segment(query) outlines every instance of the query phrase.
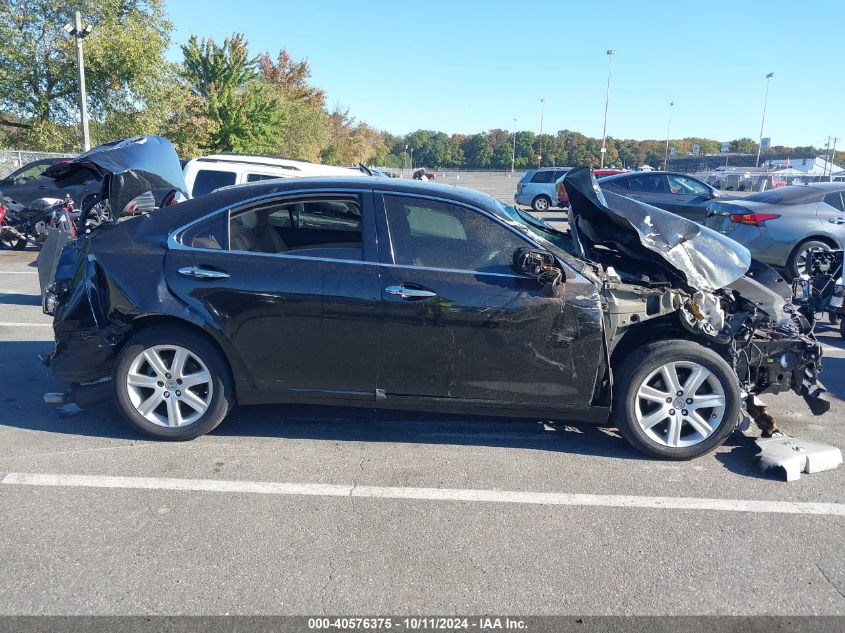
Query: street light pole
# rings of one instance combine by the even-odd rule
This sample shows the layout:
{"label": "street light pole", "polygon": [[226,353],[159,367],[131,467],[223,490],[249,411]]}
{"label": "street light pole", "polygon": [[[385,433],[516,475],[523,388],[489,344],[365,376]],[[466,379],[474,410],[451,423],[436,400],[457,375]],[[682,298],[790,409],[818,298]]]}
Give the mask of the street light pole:
{"label": "street light pole", "polygon": [[664,167],[668,172],[669,164],[669,151],[670,133],[671,121],[672,107],[674,106],[674,102],[670,102],[669,106],[669,113],[667,127],[667,136],[666,141],[665,156]]}
{"label": "street light pole", "polygon": [[539,140],[538,161],[538,169],[541,165],[542,157],[542,140],[543,130],[544,108],[544,100],[542,97],[540,100],[541,107],[540,128]]}
{"label": "street light pole", "polygon": [[77,60],[79,79],[79,102],[83,142],[83,152],[90,150],[90,140],[88,118],[83,49],[82,40],[90,34],[92,30],[92,26],[88,25],[82,28],[81,12],[76,10],[74,24],[67,23],[63,28],[67,34],[75,37],[77,54]]}
{"label": "street light pole", "polygon": [[601,166],[603,169],[605,160],[606,148],[606,136],[607,120],[609,101],[609,93],[611,80],[612,62],[613,57],[616,53],[616,49],[608,49],[606,52],[609,58],[608,65],[608,73],[606,93],[606,98],[604,116],[604,120],[603,133],[601,151]]}
{"label": "street light pole", "polygon": [[515,173],[514,172],[515,164],[515,157],[516,135],[516,128],[517,118],[512,119],[514,123],[513,138],[512,163],[511,168],[511,174]]}
{"label": "street light pole", "polygon": [[766,110],[770,79],[772,78],[774,73],[771,72],[766,75],[766,88],[764,100],[763,115],[762,113],[761,128],[759,138],[757,158],[755,165],[755,167],[759,167],[760,156],[761,154],[761,149],[765,119]]}

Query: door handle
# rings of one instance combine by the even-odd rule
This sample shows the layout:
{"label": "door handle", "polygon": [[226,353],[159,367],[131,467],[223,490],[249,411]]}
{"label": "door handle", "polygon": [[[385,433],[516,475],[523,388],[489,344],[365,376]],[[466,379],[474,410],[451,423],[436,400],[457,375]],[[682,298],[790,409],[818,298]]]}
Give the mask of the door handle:
{"label": "door handle", "polygon": [[183,267],[178,270],[178,273],[184,276],[201,280],[216,280],[229,278],[230,274],[220,271],[207,269],[196,267]]}
{"label": "door handle", "polygon": [[400,285],[401,286],[389,286],[384,290],[389,294],[397,296],[403,299],[415,299],[437,297],[436,293],[432,291]]}
{"label": "door handle", "polygon": [[845,224],[845,218],[829,218],[828,222],[834,224],[840,225],[841,224]]}

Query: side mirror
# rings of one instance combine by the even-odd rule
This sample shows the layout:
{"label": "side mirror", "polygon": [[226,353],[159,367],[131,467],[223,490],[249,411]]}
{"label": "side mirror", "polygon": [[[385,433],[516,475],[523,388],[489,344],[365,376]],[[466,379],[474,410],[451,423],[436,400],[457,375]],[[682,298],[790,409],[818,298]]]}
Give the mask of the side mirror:
{"label": "side mirror", "polygon": [[536,278],[542,287],[543,294],[548,297],[556,296],[558,287],[563,283],[563,273],[557,266],[554,256],[546,251],[527,248],[520,248],[513,254],[513,265],[516,271]]}

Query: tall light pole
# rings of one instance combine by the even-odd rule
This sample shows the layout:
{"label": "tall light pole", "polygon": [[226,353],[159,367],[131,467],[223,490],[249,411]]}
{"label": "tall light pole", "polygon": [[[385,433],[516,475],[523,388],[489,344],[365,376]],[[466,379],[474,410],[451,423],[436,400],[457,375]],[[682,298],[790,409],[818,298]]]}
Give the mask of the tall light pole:
{"label": "tall light pole", "polygon": [[512,119],[514,123],[513,136],[513,146],[512,155],[511,174],[515,173],[514,172],[515,164],[515,158],[516,136],[516,128],[517,118]]}
{"label": "tall light pole", "polygon": [[406,143],[404,147],[405,151],[405,155],[403,157],[403,170],[402,177],[404,178],[405,167],[407,163],[407,157],[409,145]]}
{"label": "tall light pole", "polygon": [[87,102],[84,65],[82,40],[90,34],[93,28],[90,24],[83,28],[80,11],[76,11],[74,24],[68,23],[64,25],[63,30],[70,35],[75,37],[77,53],[77,60],[79,79],[79,103],[81,120],[83,143],[83,152],[90,150],[90,141],[88,121]]}
{"label": "tall light pole", "polygon": [[764,100],[763,115],[762,113],[761,128],[759,138],[757,158],[754,166],[759,167],[759,163],[760,159],[761,149],[765,119],[766,110],[770,79],[772,78],[774,73],[771,72],[766,75],[766,88]]}
{"label": "tall light pole", "polygon": [[539,144],[538,157],[538,169],[541,165],[542,157],[542,140],[543,130],[544,108],[544,100],[542,97],[540,100],[541,109],[540,124]]}
{"label": "tall light pole", "polygon": [[670,131],[671,125],[671,121],[672,107],[674,106],[674,102],[670,102],[669,107],[669,113],[667,127],[667,133],[665,153],[664,169],[668,170],[669,162],[668,164],[669,154]]}
{"label": "tall light pole", "polygon": [[601,150],[601,166],[603,169],[606,153],[606,138],[607,118],[609,102],[609,93],[611,80],[612,62],[613,57],[616,53],[616,49],[608,49],[606,52],[609,58],[608,65],[608,72],[604,118],[603,134]]}

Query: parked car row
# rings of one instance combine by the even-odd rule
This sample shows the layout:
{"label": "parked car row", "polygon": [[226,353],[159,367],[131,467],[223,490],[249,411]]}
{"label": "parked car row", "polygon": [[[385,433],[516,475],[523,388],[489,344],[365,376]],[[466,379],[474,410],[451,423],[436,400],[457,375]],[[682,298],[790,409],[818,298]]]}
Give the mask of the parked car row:
{"label": "parked car row", "polygon": [[[534,211],[543,212],[555,206],[562,208],[568,208],[570,203],[563,182],[565,176],[573,168],[569,167],[547,167],[543,168],[531,169],[525,172],[517,185],[517,191],[514,199],[515,205],[530,206]],[[625,172],[626,170],[608,168],[592,170],[592,175],[596,178]]]}
{"label": "parked car row", "polygon": [[[841,249],[845,244],[845,181],[791,185],[774,182],[768,190],[741,197],[725,194],[712,185],[686,174],[664,171],[632,171],[599,177],[598,182],[603,191],[618,194],[671,212],[720,232],[748,248],[754,258],[780,269],[789,281],[806,275],[808,254],[814,250]],[[519,184],[515,202],[542,212],[550,208],[549,182],[556,182],[558,206],[569,206],[563,179],[569,168],[546,168],[526,172]],[[743,174],[724,174],[725,178],[741,178]],[[741,190],[739,181],[726,188]]]}

